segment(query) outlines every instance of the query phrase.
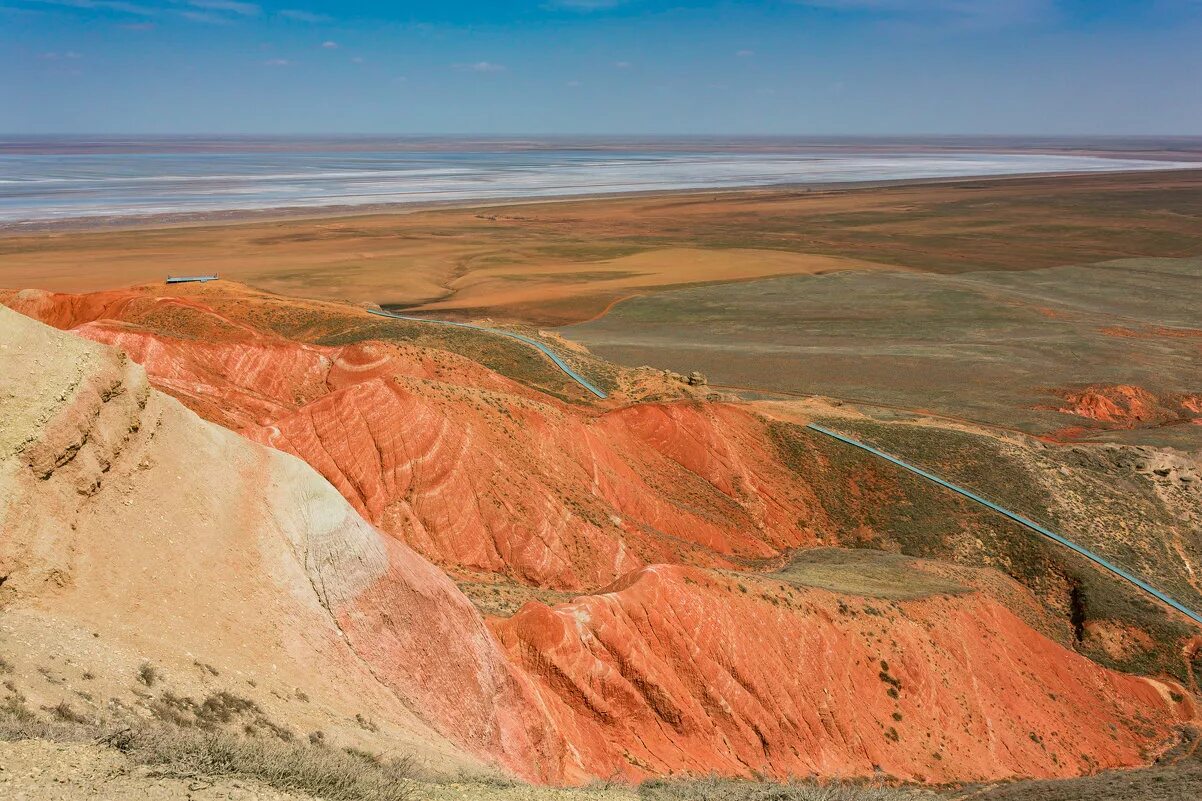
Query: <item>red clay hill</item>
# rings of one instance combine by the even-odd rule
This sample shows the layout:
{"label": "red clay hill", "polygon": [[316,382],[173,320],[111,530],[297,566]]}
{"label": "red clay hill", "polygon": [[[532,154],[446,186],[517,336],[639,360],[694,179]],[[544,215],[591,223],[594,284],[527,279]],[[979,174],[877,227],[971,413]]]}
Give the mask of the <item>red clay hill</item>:
{"label": "red clay hill", "polygon": [[[345,499],[353,537],[335,538],[316,570],[338,590],[334,612],[348,648],[430,728],[469,755],[546,783],[687,773],[893,777],[934,782],[1020,776],[1070,776],[1151,761],[1195,715],[1192,696],[1176,683],[1110,672],[1062,645],[1063,626],[1025,589],[997,572],[818,546],[873,539],[868,527],[832,517],[816,491],[769,446],[768,423],[750,408],[665,390],[656,401],[636,402],[622,374],[609,401],[597,402],[519,382],[458,354],[353,307],[283,299],[230,284],[204,287],[150,287],[77,296],[26,290],[0,296],[0,301],[26,315],[129,354],[155,387],[207,420],[242,434],[249,493],[296,491],[301,499],[332,488]],[[444,573],[463,582],[517,588],[530,599],[514,615],[483,617]],[[318,473],[307,488],[288,490],[289,474],[253,468],[272,461],[263,445],[295,455]],[[873,504],[872,486],[848,485],[860,505]],[[885,589],[861,586],[864,569],[886,577]],[[228,591],[245,593],[255,577],[244,577]]]}

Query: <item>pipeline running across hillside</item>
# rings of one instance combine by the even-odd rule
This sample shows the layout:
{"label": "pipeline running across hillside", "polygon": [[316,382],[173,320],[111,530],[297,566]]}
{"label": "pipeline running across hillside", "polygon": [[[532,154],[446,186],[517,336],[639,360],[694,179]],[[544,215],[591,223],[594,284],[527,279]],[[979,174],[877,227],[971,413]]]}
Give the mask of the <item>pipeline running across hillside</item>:
{"label": "pipeline running across hillside", "polygon": [[601,399],[607,398],[607,394],[584,378],[551,349],[536,340],[514,332],[467,323],[429,318],[403,315],[376,309],[366,309],[370,314],[408,321],[439,324],[477,330],[511,338],[532,346],[548,357],[561,370],[586,390]]}
{"label": "pipeline running across hillside", "polygon": [[1035,532],[1083,556],[1109,572],[1127,581],[1153,598],[1192,619],[1196,623],[1202,626],[1202,616],[1129,572],[1087,549],[1027,518],[1006,509],[966,489],[864,443],[810,422],[806,427],[811,430],[865,451],[986,507]]}

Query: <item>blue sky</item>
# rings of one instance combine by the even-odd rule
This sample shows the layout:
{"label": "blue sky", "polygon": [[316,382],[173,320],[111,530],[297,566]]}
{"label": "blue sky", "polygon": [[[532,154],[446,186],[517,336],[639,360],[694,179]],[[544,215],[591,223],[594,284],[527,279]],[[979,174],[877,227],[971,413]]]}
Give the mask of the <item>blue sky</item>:
{"label": "blue sky", "polygon": [[1202,0],[771,0],[764,2],[703,2],[699,0],[557,0],[370,2],[322,0],[0,0],[0,133],[312,133],[813,134],[1202,134]]}

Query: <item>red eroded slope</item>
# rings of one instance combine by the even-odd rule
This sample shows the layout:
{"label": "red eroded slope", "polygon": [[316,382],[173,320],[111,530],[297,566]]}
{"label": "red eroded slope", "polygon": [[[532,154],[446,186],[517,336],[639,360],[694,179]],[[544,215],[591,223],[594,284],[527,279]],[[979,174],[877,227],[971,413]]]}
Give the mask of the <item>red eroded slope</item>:
{"label": "red eroded slope", "polygon": [[[506,395],[430,385],[396,378],[370,380],[336,391],[261,429],[246,431],[248,436],[299,455],[318,469],[369,519],[407,539],[419,551],[448,566],[508,574],[542,587],[577,588],[601,586],[644,564],[660,562],[730,565],[732,557],[767,557],[813,539],[794,525],[808,507],[802,489],[792,486],[784,469],[764,458],[737,452],[731,441],[758,429],[758,423],[744,412],[720,407],[654,406],[611,412],[597,418]],[[658,416],[669,430],[692,432],[693,464],[685,466],[656,449],[679,447],[682,442],[646,440],[648,416]],[[777,488],[770,503],[759,494],[768,487]]]}
{"label": "red eroded slope", "polygon": [[817,590],[796,590],[783,583],[746,577],[736,580],[697,569],[657,565],[638,572],[605,594],[585,597],[553,609],[534,603],[493,627],[513,658],[540,682],[548,708],[589,773],[601,775],[615,767],[629,779],[678,771],[732,774],[863,776],[881,772],[916,781],[986,780],[1018,775],[1062,776],[1139,763],[1179,719],[1193,715],[1191,702],[1174,703],[1164,685],[1108,671],[1038,634],[998,602],[978,594],[894,602],[848,598]]}
{"label": "red eroded slope", "polygon": [[[284,339],[269,332],[250,337],[245,323],[212,324],[223,316],[191,298],[177,308],[170,299],[138,296],[121,302],[111,292],[91,302],[27,291],[9,302],[95,340],[120,347],[145,367],[155,387],[174,395],[202,416],[304,459],[326,477],[366,518],[444,567],[508,575],[538,586],[575,589],[602,586],[643,565],[663,562],[732,567],[732,559],[773,557],[784,549],[813,544],[823,523],[817,502],[789,471],[764,452],[761,421],[741,408],[688,402],[643,405],[603,412],[569,406],[523,387],[455,354],[393,343],[364,342],[338,347],[322,347]],[[186,338],[166,336],[144,324],[203,332]],[[105,314],[127,315],[141,322],[94,318]]]}
{"label": "red eroded slope", "polygon": [[[893,602],[801,590],[764,578],[732,579],[711,570],[774,556],[840,534],[809,487],[780,462],[760,418],[741,406],[683,400],[630,406],[565,404],[447,351],[395,342],[365,341],[328,347],[284,338],[228,298],[218,311],[202,291],[178,301],[147,289],[80,297],[18,292],[1,300],[95,340],[119,346],[144,365],[153,383],[206,417],[309,462],[365,518],[393,536],[387,574],[337,600],[338,625],[379,678],[414,700],[418,713],[452,738],[528,777],[551,781],[673,773],[871,775],[877,771],[927,781],[1073,775],[1109,766],[1137,764],[1193,710],[1153,682],[1111,673],[1040,635],[985,592]],[[498,573],[535,586],[579,590],[611,586],[554,609],[531,602],[512,618],[485,623],[445,576],[422,574],[402,541],[452,573]],[[344,306],[334,328],[366,315]],[[852,505],[875,502],[851,484]]]}

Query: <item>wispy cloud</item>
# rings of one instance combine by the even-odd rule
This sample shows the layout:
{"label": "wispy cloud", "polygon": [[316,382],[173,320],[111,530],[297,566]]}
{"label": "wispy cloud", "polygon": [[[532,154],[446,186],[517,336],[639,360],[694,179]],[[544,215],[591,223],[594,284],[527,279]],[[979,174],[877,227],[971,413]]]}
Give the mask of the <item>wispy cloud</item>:
{"label": "wispy cloud", "polygon": [[285,9],[277,12],[277,16],[294,21],[318,24],[332,22],[333,18],[327,15],[296,9]]}
{"label": "wispy cloud", "polygon": [[[216,24],[226,23],[237,17],[251,17],[260,15],[263,11],[258,4],[241,0],[174,0],[164,7],[156,7],[126,0],[25,0],[36,4],[89,11],[111,12],[151,18],[173,15],[189,21]],[[151,24],[144,23],[142,29]],[[133,26],[125,26],[134,29],[140,29]]]}
{"label": "wispy cloud", "polygon": [[631,62],[627,61],[618,61],[614,63],[614,67],[620,69],[628,69],[632,66]]}
{"label": "wispy cloud", "polygon": [[479,61],[471,63],[458,63],[453,65],[456,70],[481,73],[491,73],[504,72],[507,68],[503,65],[487,61]]}
{"label": "wispy cloud", "polygon": [[75,51],[66,51],[64,52],[46,52],[39,54],[38,58],[42,60],[52,61],[67,60],[77,60],[82,58],[82,54]]}
{"label": "wispy cloud", "polygon": [[154,16],[159,13],[157,9],[121,0],[29,0],[30,2],[70,8],[108,11],[143,16]]}
{"label": "wispy cloud", "polygon": [[293,62],[287,59],[279,58],[264,60],[264,65],[272,67],[282,67],[291,66]]}
{"label": "wispy cloud", "polygon": [[365,59],[359,56],[355,56],[350,59],[351,63],[357,64],[361,64],[365,63]]}
{"label": "wispy cloud", "polygon": [[187,5],[208,11],[225,12],[243,16],[258,16],[262,10],[260,6],[256,4],[234,0],[187,0]]}
{"label": "wispy cloud", "polygon": [[1036,23],[1056,16],[1058,0],[793,0],[804,5],[840,11],[866,13],[893,18],[934,21],[969,28],[999,28]]}
{"label": "wispy cloud", "polygon": [[191,22],[219,25],[231,24],[232,19],[221,15],[205,11],[193,10],[187,10],[178,12],[180,17]]}
{"label": "wispy cloud", "polygon": [[340,46],[336,42],[327,40],[321,43],[321,48],[331,50],[336,49]]}
{"label": "wispy cloud", "polygon": [[742,49],[735,52],[735,56],[742,58],[750,57],[755,55],[755,51],[748,49]]}
{"label": "wispy cloud", "polygon": [[553,9],[565,9],[575,11],[587,12],[607,9],[616,7],[625,3],[627,0],[551,0],[544,5],[544,8]]}

